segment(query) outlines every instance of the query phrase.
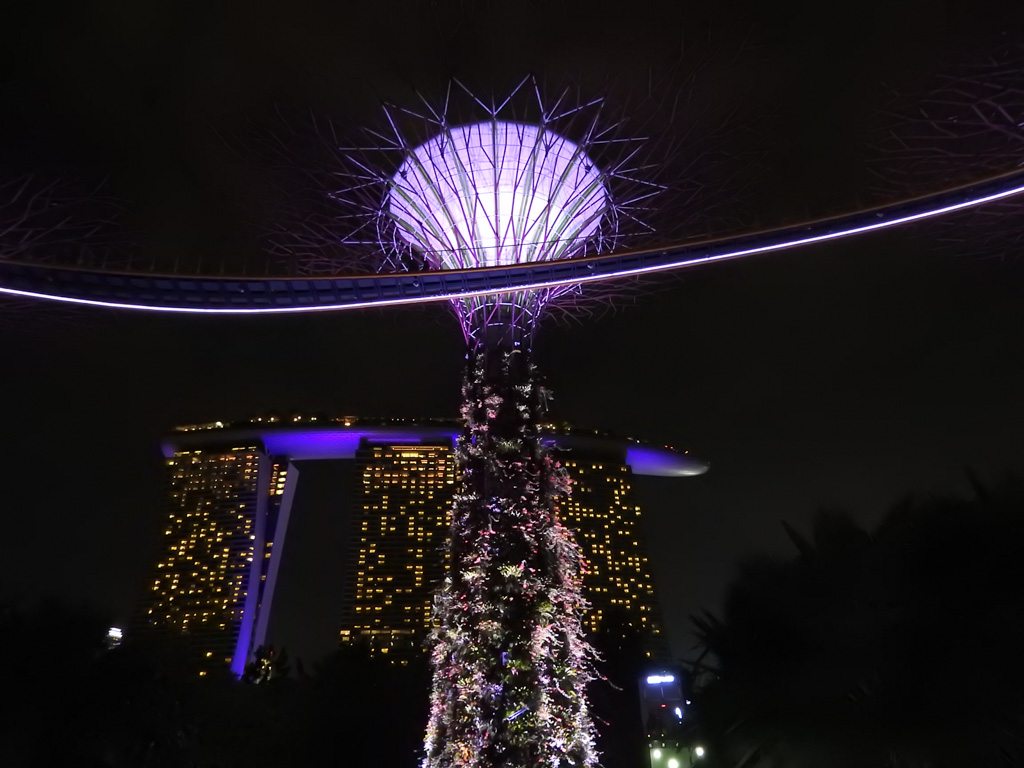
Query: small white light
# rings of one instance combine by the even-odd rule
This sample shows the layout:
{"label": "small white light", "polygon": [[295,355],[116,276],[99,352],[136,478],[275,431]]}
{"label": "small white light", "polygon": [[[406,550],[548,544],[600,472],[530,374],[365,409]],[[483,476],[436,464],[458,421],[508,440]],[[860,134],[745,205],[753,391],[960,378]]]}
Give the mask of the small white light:
{"label": "small white light", "polygon": [[122,630],[117,627],[111,627],[108,631],[108,638],[122,639]]}
{"label": "small white light", "polygon": [[674,710],[675,714],[678,719],[681,719],[683,715],[682,716],[682,711],[680,707],[676,707]]}
{"label": "small white light", "polygon": [[675,679],[673,675],[649,675],[646,680],[647,684],[651,685],[674,682]]}
{"label": "small white light", "polygon": [[701,746],[697,746],[695,749],[695,753],[697,757],[702,757],[705,753],[705,749]]}
{"label": "small white light", "polygon": [[659,749],[654,749],[652,753],[653,758],[656,759],[660,759],[662,755],[661,750]]}
{"label": "small white light", "polygon": [[668,768],[679,768],[679,761],[674,758],[673,758],[668,761]]}

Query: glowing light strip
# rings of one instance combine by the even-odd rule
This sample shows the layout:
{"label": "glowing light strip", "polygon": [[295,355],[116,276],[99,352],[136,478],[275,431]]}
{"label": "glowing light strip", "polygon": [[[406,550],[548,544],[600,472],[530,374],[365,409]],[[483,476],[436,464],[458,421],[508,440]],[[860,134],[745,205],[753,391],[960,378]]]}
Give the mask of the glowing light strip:
{"label": "glowing light strip", "polygon": [[[505,287],[451,292],[422,296],[380,299],[337,304],[285,307],[192,307],[143,305],[64,296],[0,287],[0,293],[17,296],[108,308],[203,314],[254,314],[332,311],[415,304],[471,298],[510,292],[527,291],[588,283],[692,267],[823,242],[885,229],[899,225],[936,217],[1003,199],[1024,193],[1024,183],[1010,188],[960,202],[920,212],[828,233],[747,248],[729,252],[695,257],[662,264],[655,264],[605,273],[538,281]],[[821,222],[807,222],[781,231],[805,229]],[[506,272],[509,267],[495,267],[494,272]],[[884,215],[885,208],[873,211],[877,215]],[[896,208],[909,204],[902,202],[889,207]],[[943,192],[932,197],[942,197],[950,192]],[[543,262],[547,267],[558,262]],[[401,273],[407,278],[411,273]]]}

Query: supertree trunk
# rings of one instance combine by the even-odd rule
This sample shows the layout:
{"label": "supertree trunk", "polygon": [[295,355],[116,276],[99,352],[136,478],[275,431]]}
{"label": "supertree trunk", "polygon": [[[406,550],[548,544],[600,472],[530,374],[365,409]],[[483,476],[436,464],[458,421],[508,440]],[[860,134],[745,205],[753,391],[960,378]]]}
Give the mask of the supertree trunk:
{"label": "supertree trunk", "polygon": [[537,382],[527,345],[511,351],[504,345],[491,346],[478,340],[468,352],[463,407],[464,430],[456,449],[463,483],[455,499],[449,548],[450,570],[435,600],[435,629],[432,636],[433,686],[423,768],[525,768],[529,766],[574,767],[595,766],[594,731],[588,713],[585,687],[592,678],[592,650],[583,637],[581,619],[586,606],[581,593],[581,557],[570,532],[558,520],[559,503],[568,493],[568,477],[540,440],[537,426],[545,410],[545,391]]}

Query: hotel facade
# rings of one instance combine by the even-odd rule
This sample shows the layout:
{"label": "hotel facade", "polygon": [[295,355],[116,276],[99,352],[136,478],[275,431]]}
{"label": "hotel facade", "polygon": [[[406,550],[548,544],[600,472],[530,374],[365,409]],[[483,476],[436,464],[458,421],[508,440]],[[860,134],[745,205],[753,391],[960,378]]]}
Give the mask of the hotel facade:
{"label": "hotel facade", "polygon": [[[138,606],[132,628],[178,632],[186,635],[199,656],[210,663],[203,673],[225,666],[240,675],[256,649],[275,638],[267,636],[273,603],[303,460],[338,460],[339,471],[350,473],[354,489],[352,509],[337,511],[348,516],[348,552],[341,605],[322,608],[336,613],[340,644],[365,646],[371,654],[404,663],[421,650],[431,624],[432,594],[445,573],[444,547],[449,529],[452,498],[458,486],[453,450],[460,428],[455,421],[268,416],[241,423],[215,423],[180,427],[161,441],[166,464],[162,538],[158,558]],[[642,635],[648,657],[663,657],[668,649],[660,618],[633,485],[635,475],[691,476],[703,473],[708,465],[689,454],[600,433],[552,425],[544,433],[570,478],[572,491],[561,510],[562,520],[574,533],[585,558],[584,591],[590,605],[585,628],[596,633],[610,614],[624,620]]]}

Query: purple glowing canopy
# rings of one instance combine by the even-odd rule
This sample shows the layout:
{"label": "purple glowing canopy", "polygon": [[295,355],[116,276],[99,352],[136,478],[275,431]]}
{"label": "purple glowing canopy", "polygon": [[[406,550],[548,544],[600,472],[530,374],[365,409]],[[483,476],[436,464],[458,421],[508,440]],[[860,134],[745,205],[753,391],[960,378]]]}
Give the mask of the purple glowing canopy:
{"label": "purple glowing canopy", "polygon": [[399,236],[425,258],[432,269],[456,269],[508,265],[580,256],[587,241],[596,234],[610,201],[602,176],[583,148],[541,126],[493,120],[448,129],[411,151],[391,180],[387,202],[388,214],[395,223]]}

